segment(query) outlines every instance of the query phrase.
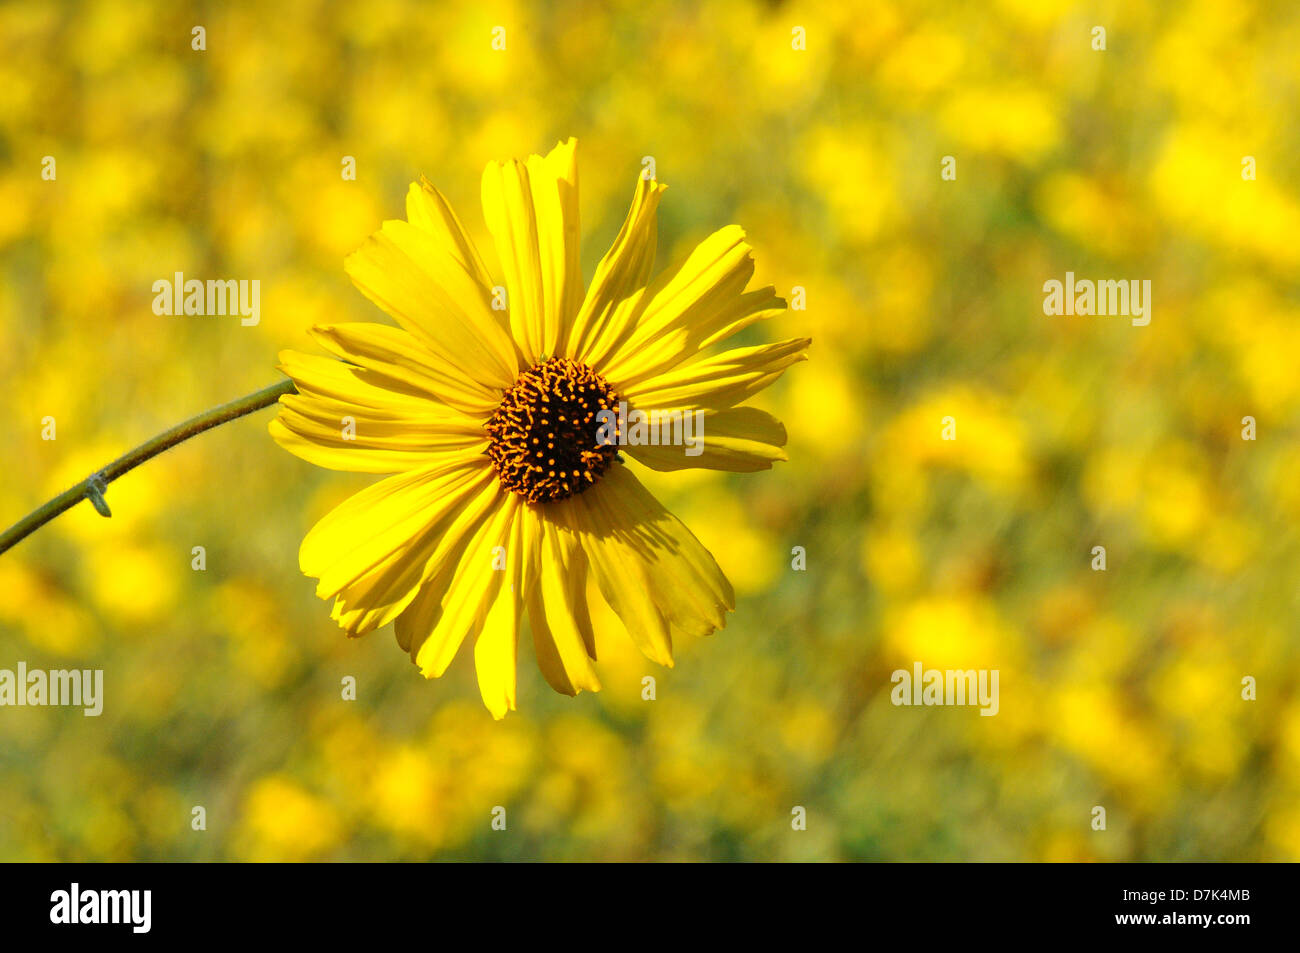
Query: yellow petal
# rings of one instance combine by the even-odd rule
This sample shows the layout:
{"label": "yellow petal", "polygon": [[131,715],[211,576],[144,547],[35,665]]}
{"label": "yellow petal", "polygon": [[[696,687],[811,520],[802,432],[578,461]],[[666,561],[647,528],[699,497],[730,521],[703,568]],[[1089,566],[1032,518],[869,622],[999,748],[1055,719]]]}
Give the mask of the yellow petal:
{"label": "yellow petal", "polygon": [[[335,606],[335,617],[344,628],[356,635],[395,620],[399,623],[408,616],[422,594],[433,591],[444,591],[466,548],[466,540],[488,517],[501,498],[494,480],[461,497],[459,508],[442,520],[437,528],[413,543],[414,547],[404,558],[380,566],[341,590]],[[402,585],[415,590],[399,601],[386,603],[378,597],[399,573]]]}
{"label": "yellow petal", "polygon": [[594,499],[602,486],[622,466],[614,466],[603,476],[600,484],[581,494],[543,507],[552,520],[578,538],[602,596],[619,617],[632,640],[641,652],[653,661],[669,667],[673,666],[671,634],[668,621],[655,600],[642,555],[631,539],[619,534],[605,509],[595,504]]}
{"label": "yellow petal", "polygon": [[569,603],[574,621],[588,657],[594,661],[598,658],[594,630],[590,614],[588,595],[589,564],[584,551],[579,548],[570,567],[568,582],[570,589]]}
{"label": "yellow petal", "polygon": [[485,443],[482,423],[450,408],[429,396],[377,371],[355,367],[328,358],[288,351],[282,353],[280,368],[294,380],[299,392],[280,398],[280,415],[269,424],[270,433],[283,447],[312,463],[334,469],[364,472],[398,472],[427,466],[439,461],[447,450],[464,449]]}
{"label": "yellow petal", "polygon": [[770,287],[746,294],[745,289],[755,269],[750,248],[740,227],[732,225],[718,231],[700,243],[682,265],[656,279],[640,299],[633,333],[596,368],[617,386],[626,386],[666,370],[695,355],[708,342],[720,339],[759,319],[779,313],[785,306]]}
{"label": "yellow petal", "polygon": [[431,235],[450,252],[472,277],[485,287],[490,287],[492,282],[479,254],[452,208],[440,191],[422,178],[420,183],[412,183],[408,190],[406,205],[408,222]]}
{"label": "yellow petal", "polygon": [[576,140],[570,139],[557,145],[545,158],[534,155],[525,163],[516,160],[487,164],[482,181],[482,201],[486,223],[493,236],[506,282],[510,328],[526,362],[531,365],[544,357],[555,356],[578,309],[583,287],[579,256],[579,224]]}
{"label": "yellow petal", "polygon": [[[395,632],[398,643],[415,661],[419,650],[430,637],[443,615],[442,605],[455,582],[472,583],[467,574],[459,571],[467,561],[467,554],[479,553],[481,549],[491,553],[493,545],[504,545],[503,534],[508,523],[508,513],[502,513],[510,501],[495,481],[490,481],[476,496],[462,506],[428,563],[418,594],[396,620]],[[463,588],[458,594],[456,604],[463,607],[471,601]],[[468,624],[457,638],[456,645],[468,629]],[[426,675],[442,675],[442,668]],[[493,519],[505,520],[494,527]],[[478,565],[467,564],[471,573]]]}
{"label": "yellow petal", "polygon": [[494,718],[499,720],[516,707],[517,635],[524,595],[531,586],[536,564],[536,521],[527,519],[526,508],[520,507],[516,513],[508,551],[505,584],[500,586],[494,602],[483,623],[474,645],[475,666],[482,699]]}
{"label": "yellow petal", "polygon": [[384,557],[399,550],[429,524],[430,506],[446,511],[448,502],[457,502],[458,494],[474,492],[475,485],[487,481],[491,471],[463,453],[450,453],[437,465],[391,476],[367,487],[345,500],[319,521],[306,536],[300,549],[300,566],[305,573],[323,580],[317,592],[323,596],[335,593],[344,585],[362,576]]}
{"label": "yellow petal", "polygon": [[725,626],[725,613],[734,607],[734,591],[713,558],[686,527],[655,500],[624,464],[608,469],[597,486],[556,506],[556,521],[577,533],[602,595],[618,615],[639,649],[653,660],[671,666],[671,627],[700,636]]}
{"label": "yellow petal", "polygon": [[357,287],[430,350],[445,376],[461,379],[465,387],[489,393],[512,385],[517,375],[518,365],[514,344],[490,311],[491,291],[471,274],[456,256],[430,234],[404,221],[388,221],[345,261],[345,268]]}
{"label": "yellow petal", "polygon": [[500,392],[477,383],[466,385],[464,373],[459,369],[451,371],[413,335],[402,329],[376,323],[358,322],[314,327],[311,334],[321,346],[337,357],[364,370],[358,377],[377,386],[411,396],[434,399],[475,419],[484,419],[491,415],[500,400]]}
{"label": "yellow petal", "polygon": [[585,619],[589,631],[590,623],[586,613],[585,592],[575,589],[575,582],[581,578],[585,587],[586,573],[578,571],[578,563],[586,560],[575,535],[558,527],[531,511],[526,511],[525,516],[538,522],[540,545],[539,579],[526,593],[526,603],[538,663],[548,682],[559,692],[573,696],[583,690],[600,691],[600,683],[591,664],[588,645],[589,632],[585,637],[579,617]]}
{"label": "yellow petal", "polygon": [[277,443],[295,455],[318,466],[343,471],[375,473],[398,473],[429,466],[441,459],[446,452],[479,446],[484,452],[487,445],[481,434],[470,435],[443,428],[438,420],[415,417],[387,420],[367,415],[364,410],[338,405],[335,411],[328,403],[300,398],[294,402],[282,398],[280,415],[269,423],[268,430]]}
{"label": "yellow petal", "polygon": [[735,405],[767,387],[791,365],[807,358],[805,352],[812,339],[799,338],[753,347],[731,349],[714,356],[693,361],[634,385],[627,386],[621,392],[630,404],[642,408],[724,409]]}
{"label": "yellow petal", "polygon": [[340,405],[364,407],[375,412],[393,415],[422,412],[431,407],[432,402],[427,396],[421,397],[393,382],[355,366],[322,355],[286,350],[279,353],[279,369],[292,378],[299,393],[305,396],[333,401]]}
{"label": "yellow petal", "polygon": [[641,175],[638,179],[633,201],[625,220],[612,246],[599,263],[580,311],[571,329],[564,353],[595,367],[632,333],[640,294],[648,283],[656,255],[657,229],[657,207],[666,186]]}
{"label": "yellow petal", "polygon": [[455,528],[465,506],[494,483],[494,476],[478,454],[447,454],[445,463],[389,477],[353,495],[320,520],[303,541],[300,551],[300,565],[304,573],[318,578],[317,594],[323,598],[340,597],[335,618],[352,634],[361,634],[396,618],[416,596],[422,583],[439,565],[437,557],[454,543]]}
{"label": "yellow petal", "polygon": [[641,463],[657,471],[672,471],[695,468],[735,472],[751,472],[770,468],[774,461],[789,459],[781,448],[786,444],[787,436],[784,426],[772,415],[753,407],[737,407],[719,411],[700,411],[694,432],[699,452],[693,456],[689,445],[626,445],[623,449]]}
{"label": "yellow petal", "polygon": [[493,497],[485,514],[464,546],[455,550],[428,582],[415,603],[397,620],[398,643],[405,643],[425,677],[438,677],[443,674],[468,634],[479,629],[496,599],[506,573],[495,568],[495,551],[499,546],[508,552],[519,503],[513,495],[500,493],[494,482],[491,491]]}
{"label": "yellow petal", "polygon": [[726,625],[726,613],[735,606],[733,589],[713,557],[684,524],[674,516],[644,487],[626,465],[614,465],[603,477],[601,483],[583,496],[592,497],[592,509],[602,510],[605,524],[613,528],[613,535],[632,557],[640,561],[652,596],[672,625],[693,635],[705,635]]}

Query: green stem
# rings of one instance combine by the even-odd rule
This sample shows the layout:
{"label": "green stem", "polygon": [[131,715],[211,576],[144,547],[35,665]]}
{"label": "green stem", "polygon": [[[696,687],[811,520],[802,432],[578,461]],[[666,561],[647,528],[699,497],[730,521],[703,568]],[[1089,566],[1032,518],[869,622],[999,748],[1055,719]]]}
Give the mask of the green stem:
{"label": "green stem", "polygon": [[102,496],[108,484],[151,458],[200,433],[273,404],[283,395],[296,392],[292,380],[284,380],[241,398],[208,410],[164,432],[129,452],[47,502],[0,534],[0,555],[5,552],[34,531],[83,500],[88,499],[103,516],[111,516]]}

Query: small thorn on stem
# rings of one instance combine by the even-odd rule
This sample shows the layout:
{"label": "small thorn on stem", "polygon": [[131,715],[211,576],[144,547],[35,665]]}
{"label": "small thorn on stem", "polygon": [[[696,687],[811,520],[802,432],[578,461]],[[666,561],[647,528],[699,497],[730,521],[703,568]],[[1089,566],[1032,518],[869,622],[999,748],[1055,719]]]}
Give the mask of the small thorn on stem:
{"label": "small thorn on stem", "polygon": [[107,487],[102,474],[97,472],[88,478],[86,484],[86,496],[100,515],[106,518],[113,516],[104,496]]}

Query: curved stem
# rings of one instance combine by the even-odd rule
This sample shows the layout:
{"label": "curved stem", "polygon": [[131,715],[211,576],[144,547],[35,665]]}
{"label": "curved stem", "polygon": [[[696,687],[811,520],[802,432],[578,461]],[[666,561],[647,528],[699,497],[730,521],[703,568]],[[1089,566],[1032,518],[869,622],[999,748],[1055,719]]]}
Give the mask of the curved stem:
{"label": "curved stem", "polygon": [[160,453],[200,433],[273,404],[283,395],[296,392],[292,380],[284,380],[231,402],[217,406],[173,427],[129,452],[47,502],[0,534],[0,555],[34,531],[84,499],[89,499],[102,516],[111,515],[103,496],[107,484]]}

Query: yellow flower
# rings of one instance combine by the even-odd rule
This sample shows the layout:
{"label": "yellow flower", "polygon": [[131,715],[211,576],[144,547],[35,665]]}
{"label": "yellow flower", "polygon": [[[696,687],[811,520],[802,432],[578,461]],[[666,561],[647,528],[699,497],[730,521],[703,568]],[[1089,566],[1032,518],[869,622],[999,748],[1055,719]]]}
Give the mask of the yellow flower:
{"label": "yellow flower", "polygon": [[[300,393],[284,397],[270,432],[283,447],[315,464],[341,470],[393,474],[343,502],[312,529],[301,546],[300,565],[350,636],[394,622],[398,640],[427,678],[440,676],[470,634],[482,699],[497,719],[516,706],[516,631],[526,613],[540,667],[551,686],[566,694],[599,689],[586,585],[590,575],[643,654],[671,666],[673,634],[705,635],[724,626],[734,591],[711,555],[688,529],[647,492],[617,450],[653,469],[760,470],[784,458],[785,430],[769,413],[739,405],[804,357],[808,338],[706,354],[709,347],[786,307],[771,287],[746,291],[754,266],[742,229],[729,225],[705,239],[681,265],[651,280],[656,244],[656,210],[665,186],[643,176],[638,180],[630,213],[584,295],[579,263],[576,144],[572,139],[526,162],[489,163],[482,182],[483,209],[506,279],[501,293],[444,196],[426,182],[410,186],[406,221],[389,221],[345,262],[356,287],[395,319],[400,328],[369,323],[314,327],[314,337],[339,360],[286,351],[280,362]],[[684,438],[688,420],[701,425],[695,446],[634,444],[636,411],[685,414],[659,433]]]}

